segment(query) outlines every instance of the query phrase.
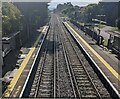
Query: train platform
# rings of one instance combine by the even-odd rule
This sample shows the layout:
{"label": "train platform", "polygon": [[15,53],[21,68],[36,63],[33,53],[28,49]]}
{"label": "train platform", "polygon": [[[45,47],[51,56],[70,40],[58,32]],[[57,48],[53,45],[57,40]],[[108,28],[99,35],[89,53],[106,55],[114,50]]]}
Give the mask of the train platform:
{"label": "train platform", "polygon": [[[30,74],[32,71],[34,64],[34,62],[38,54],[38,52],[40,49],[40,47],[37,47],[40,42],[41,38],[43,40],[47,32],[47,31],[49,28],[49,26],[45,26],[42,31],[38,37],[36,41],[31,48],[28,49],[30,49],[29,52],[26,57],[21,64],[20,67],[15,74],[14,78],[12,80],[3,94],[2,98],[3,96],[3,98],[6,97],[4,98],[8,97],[17,98],[21,97],[22,90],[24,89],[24,85],[25,86],[29,76],[30,76]],[[43,34],[44,36],[42,36]]]}
{"label": "train platform", "polygon": [[101,73],[109,84],[110,86],[119,97],[120,97],[120,69],[119,65],[120,61],[117,57],[118,56],[110,52],[105,50],[99,46],[97,45],[96,45],[95,41],[93,41],[91,37],[84,35],[86,34],[71,23],[69,22],[64,22],[65,25],[75,39],[81,47],[89,57],[94,63],[96,67]]}

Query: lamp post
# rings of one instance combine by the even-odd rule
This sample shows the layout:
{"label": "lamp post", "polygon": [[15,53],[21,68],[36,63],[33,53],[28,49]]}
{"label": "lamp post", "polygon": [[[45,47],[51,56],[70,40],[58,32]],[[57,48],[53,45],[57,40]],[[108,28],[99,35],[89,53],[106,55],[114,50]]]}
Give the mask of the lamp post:
{"label": "lamp post", "polygon": [[[101,17],[105,17],[107,15],[95,15],[99,17],[100,17],[99,24],[99,29],[100,31],[101,22],[101,20],[102,22]],[[99,33],[100,35],[100,32]]]}
{"label": "lamp post", "polygon": [[23,44],[23,36],[22,34],[23,30],[22,32],[23,28],[23,19],[24,15],[20,15],[20,24],[19,28],[20,34],[20,46],[24,45]]}
{"label": "lamp post", "polygon": [[99,17],[100,17],[99,22],[98,30],[97,41],[98,46],[99,44],[99,38],[101,31],[101,26],[100,28],[101,24],[101,17],[105,17],[107,15],[95,15]]}
{"label": "lamp post", "polygon": [[[2,45],[3,47],[2,42],[2,9],[1,11],[2,7],[2,2],[0,0],[0,77],[2,77],[2,67],[4,63],[3,60],[3,56]],[[0,96],[2,96],[2,82],[0,82]]]}
{"label": "lamp post", "polygon": [[92,26],[92,40],[94,40],[94,26]]}
{"label": "lamp post", "polygon": [[87,17],[88,14],[85,14],[85,18],[84,22],[85,21],[84,26],[85,36],[87,34],[86,31],[86,29]]}
{"label": "lamp post", "polygon": [[20,15],[20,25],[19,30],[21,31],[23,28],[22,23],[22,19],[24,16],[25,15]]}

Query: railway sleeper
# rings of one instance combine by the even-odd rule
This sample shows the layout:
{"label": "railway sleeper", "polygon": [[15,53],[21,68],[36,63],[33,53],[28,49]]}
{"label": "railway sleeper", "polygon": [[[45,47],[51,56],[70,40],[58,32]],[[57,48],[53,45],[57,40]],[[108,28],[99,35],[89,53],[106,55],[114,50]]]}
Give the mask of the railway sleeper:
{"label": "railway sleeper", "polygon": [[84,95],[96,95],[97,96],[94,91],[83,90],[82,92],[81,90],[81,94]]}
{"label": "railway sleeper", "polygon": [[39,93],[52,93],[52,92],[51,88],[44,88],[46,89],[40,88],[39,91]]}
{"label": "railway sleeper", "polygon": [[84,72],[84,70],[85,69],[81,68],[72,67],[74,71],[80,71]]}
{"label": "railway sleeper", "polygon": [[87,78],[87,79],[89,78],[85,75],[84,74],[80,75],[77,73],[75,73],[75,75],[76,79],[83,78]]}
{"label": "railway sleeper", "polygon": [[97,98],[97,96],[95,95],[82,95],[82,98]]}
{"label": "railway sleeper", "polygon": [[41,84],[51,84],[52,80],[50,79],[42,79],[41,82]]}
{"label": "railway sleeper", "polygon": [[79,80],[76,82],[81,83],[89,83],[89,81],[87,80]]}
{"label": "railway sleeper", "polygon": [[83,78],[79,77],[78,76],[77,80],[88,80],[88,78],[85,78],[81,77]]}
{"label": "railway sleeper", "polygon": [[29,96],[30,97],[32,97],[36,94],[33,92],[31,92]]}
{"label": "railway sleeper", "polygon": [[49,89],[47,88],[51,89],[51,86],[49,85],[45,86],[47,85],[41,85],[39,86],[43,89]]}
{"label": "railway sleeper", "polygon": [[52,95],[48,93],[40,93],[42,94],[38,95],[38,97],[44,97],[42,98],[47,97],[51,97]]}
{"label": "railway sleeper", "polygon": [[51,79],[52,78],[52,74],[49,75],[45,74],[41,76],[44,78],[42,79]]}
{"label": "railway sleeper", "polygon": [[91,87],[91,84],[89,83],[78,83],[78,87],[79,86]]}

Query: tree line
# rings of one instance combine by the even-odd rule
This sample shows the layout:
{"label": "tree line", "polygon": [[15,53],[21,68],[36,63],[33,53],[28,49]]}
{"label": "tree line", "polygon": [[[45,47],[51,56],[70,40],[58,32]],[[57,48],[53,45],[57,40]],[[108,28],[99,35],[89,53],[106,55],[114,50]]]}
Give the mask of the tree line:
{"label": "tree line", "polygon": [[11,3],[3,2],[2,5],[2,36],[6,36],[10,34],[19,30],[20,22],[20,17],[21,13],[19,9]]}
{"label": "tree line", "polygon": [[22,29],[26,30],[26,31],[30,30],[28,31],[33,31],[40,27],[41,26],[45,25],[45,24],[47,21],[48,12],[47,14],[48,7],[47,2],[43,3],[42,2],[38,3],[37,1],[37,3],[27,2],[17,2],[11,3],[3,2],[2,5],[2,35],[5,36],[9,35],[10,34],[18,31]]}
{"label": "tree line", "polygon": [[104,21],[108,24],[106,25],[117,26],[120,28],[119,25],[120,27],[119,23],[120,25],[120,16],[118,16],[119,9],[118,11],[119,3],[117,2],[100,2],[97,4],[90,4],[84,7],[74,6],[69,2],[63,4],[59,4],[55,10],[56,11],[60,12],[72,19],[77,20],[77,21],[86,23],[86,22],[90,23],[88,22],[93,22],[93,19],[96,19]]}

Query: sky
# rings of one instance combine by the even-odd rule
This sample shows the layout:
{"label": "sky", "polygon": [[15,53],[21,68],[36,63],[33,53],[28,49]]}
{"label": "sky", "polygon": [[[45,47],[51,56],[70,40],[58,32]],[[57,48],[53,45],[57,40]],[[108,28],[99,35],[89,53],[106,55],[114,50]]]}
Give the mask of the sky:
{"label": "sky", "polygon": [[62,4],[66,2],[72,2],[73,5],[84,6],[85,6],[92,3],[97,3],[102,0],[52,0],[50,4],[48,5],[50,5],[49,8],[50,9],[52,10],[53,9],[57,7],[58,6],[56,5],[61,3]]}
{"label": "sky", "polygon": [[50,2],[99,2],[101,0],[53,0]]}
{"label": "sky", "polygon": [[73,5],[77,5],[81,7],[82,6],[87,6],[89,4],[94,3],[98,3],[99,1],[106,2],[116,2],[120,1],[120,0],[0,0],[0,1],[5,2],[9,2],[7,1],[12,2],[10,1],[15,2],[50,2],[49,5],[49,7],[47,8],[51,9],[51,10],[56,8],[58,4],[62,3],[60,4],[62,4],[66,2],[72,2]]}
{"label": "sky", "polygon": [[120,1],[120,0],[0,0],[0,1],[5,2],[12,2],[10,1],[15,2],[51,2],[49,1],[56,2],[60,2],[58,3],[63,2],[88,2],[95,3],[100,1],[105,2],[116,2]]}

